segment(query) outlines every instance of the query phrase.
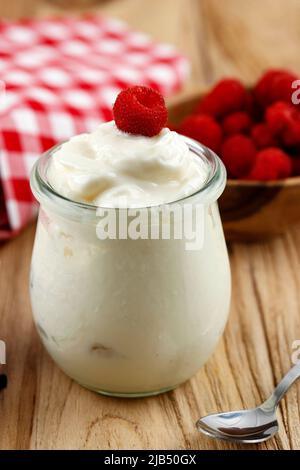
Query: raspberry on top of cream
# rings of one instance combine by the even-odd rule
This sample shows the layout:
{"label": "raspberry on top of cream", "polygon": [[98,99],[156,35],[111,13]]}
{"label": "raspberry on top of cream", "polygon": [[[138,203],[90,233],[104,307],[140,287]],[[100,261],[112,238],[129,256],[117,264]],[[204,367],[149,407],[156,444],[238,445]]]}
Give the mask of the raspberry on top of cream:
{"label": "raspberry on top of cream", "polygon": [[[157,92],[149,90],[155,94],[155,100],[150,100],[148,91],[141,95],[146,104],[136,99],[136,94],[131,92],[128,106],[126,96],[127,90],[121,92],[115,103],[114,110],[115,121],[101,124],[93,133],[75,136],[61,146],[51,158],[47,174],[49,182],[53,189],[69,199],[102,207],[147,207],[175,201],[192,194],[203,186],[207,178],[208,170],[205,162],[194,154],[180,135],[163,126],[166,119],[161,102],[156,96]],[[133,87],[138,89],[144,91],[145,87]],[[153,136],[154,129],[159,132]],[[119,128],[124,124],[125,130]],[[125,115],[129,116],[126,122]],[[120,102],[122,106],[118,109]]]}

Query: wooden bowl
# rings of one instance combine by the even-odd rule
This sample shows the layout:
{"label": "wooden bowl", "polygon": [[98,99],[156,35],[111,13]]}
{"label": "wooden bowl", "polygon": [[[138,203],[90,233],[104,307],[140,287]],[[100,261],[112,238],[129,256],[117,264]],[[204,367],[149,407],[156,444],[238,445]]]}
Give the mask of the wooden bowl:
{"label": "wooden bowl", "polygon": [[[273,237],[281,234],[289,227],[300,221],[300,177],[293,177],[282,180],[270,182],[264,182],[236,180],[229,179],[224,192],[219,201],[219,205],[224,228],[225,234],[227,240],[243,241],[255,241]],[[169,117],[170,123],[178,124],[182,119],[193,111],[203,95],[203,92],[196,91],[183,100],[174,100],[169,103]]]}

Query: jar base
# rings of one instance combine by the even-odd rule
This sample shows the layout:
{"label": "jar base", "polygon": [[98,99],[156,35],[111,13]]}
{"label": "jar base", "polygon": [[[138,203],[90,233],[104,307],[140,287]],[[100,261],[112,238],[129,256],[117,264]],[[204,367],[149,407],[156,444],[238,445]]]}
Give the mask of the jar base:
{"label": "jar base", "polygon": [[104,396],[120,398],[143,398],[147,397],[154,396],[174,390],[177,386],[167,387],[162,389],[146,392],[128,392],[124,393],[120,392],[114,392],[110,391],[102,390],[88,386],[82,383],[78,382],[81,386],[91,391]]}

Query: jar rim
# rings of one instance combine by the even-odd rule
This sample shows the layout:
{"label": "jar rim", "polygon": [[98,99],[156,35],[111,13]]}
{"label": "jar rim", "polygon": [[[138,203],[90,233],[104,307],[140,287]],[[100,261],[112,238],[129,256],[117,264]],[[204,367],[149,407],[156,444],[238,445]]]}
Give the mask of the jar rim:
{"label": "jar rim", "polygon": [[[185,136],[182,136],[191,151],[206,162],[209,169],[208,175],[203,185],[191,194],[169,202],[149,206],[133,207],[137,210],[148,209],[161,206],[169,206],[173,204],[181,204],[201,195],[203,202],[212,202],[217,200],[224,190],[226,182],[226,170],[223,163],[214,151],[194,140]],[[35,163],[32,169],[30,177],[30,184],[32,192],[39,203],[51,202],[55,204],[58,203],[67,209],[71,208],[76,211],[86,211],[92,214],[96,213],[99,208],[104,210],[115,209],[119,208],[101,206],[73,200],[66,197],[55,190],[50,184],[47,178],[47,170],[49,162],[53,155],[60,147],[64,142],[54,146],[44,153],[41,156]]]}

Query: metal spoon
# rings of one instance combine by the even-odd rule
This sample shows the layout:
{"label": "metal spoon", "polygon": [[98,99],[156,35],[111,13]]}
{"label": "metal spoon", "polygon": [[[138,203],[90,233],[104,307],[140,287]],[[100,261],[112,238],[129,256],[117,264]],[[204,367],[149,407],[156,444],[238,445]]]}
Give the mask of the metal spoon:
{"label": "metal spoon", "polygon": [[278,431],[279,426],[276,417],[276,412],[278,404],[293,383],[300,375],[300,362],[293,366],[277,386],[270,397],[258,407],[254,409],[212,414],[206,416],[198,420],[196,424],[197,430],[213,438],[242,443],[259,443],[267,440],[274,436]]}

